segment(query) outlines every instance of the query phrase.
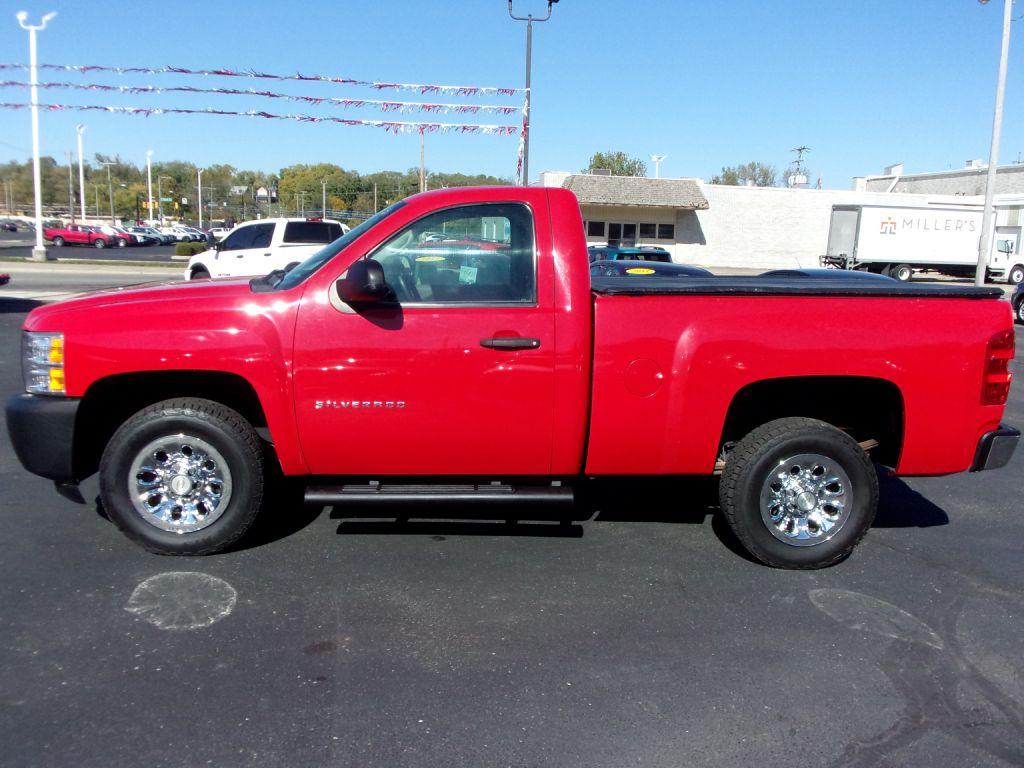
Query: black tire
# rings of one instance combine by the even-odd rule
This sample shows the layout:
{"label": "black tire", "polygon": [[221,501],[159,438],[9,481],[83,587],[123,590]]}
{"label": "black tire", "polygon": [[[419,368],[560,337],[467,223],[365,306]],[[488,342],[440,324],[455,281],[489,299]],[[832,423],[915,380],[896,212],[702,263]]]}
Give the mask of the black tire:
{"label": "black tire", "polygon": [[[750,554],[767,565],[790,569],[813,569],[827,567],[844,559],[864,536],[874,519],[878,501],[878,478],[870,458],[853,438],[828,423],[809,418],[793,417],[775,420],[756,428],[737,443],[727,457],[720,484],[720,505],[725,518],[735,535]],[[841,467],[850,481],[853,503],[848,516],[835,534],[811,546],[796,546],[776,537],[762,518],[761,507],[762,488],[781,462],[798,454],[818,454],[830,459]]]}
{"label": "black tire", "polygon": [[58,236],[53,238],[52,243],[54,247],[63,247],[65,240],[61,237]]}
{"label": "black tire", "polygon": [[1017,285],[1024,281],[1024,265],[1016,264],[1007,273],[1007,283],[1011,285]]}
{"label": "black tire", "polygon": [[116,245],[118,248],[122,248],[126,247],[128,243],[125,239],[121,238],[116,238]]}
{"label": "black tire", "polygon": [[191,271],[190,278],[192,280],[205,279],[209,279],[211,276],[209,272],[204,268],[198,268]]}
{"label": "black tire", "polygon": [[913,276],[913,269],[907,264],[897,264],[891,266],[888,271],[888,276],[893,278],[902,282],[909,282]]}
{"label": "black tire", "polygon": [[1016,323],[1020,324],[1024,324],[1024,300],[1021,300],[1014,309],[1014,318]]}
{"label": "black tire", "polygon": [[99,238],[94,241],[94,247],[98,249],[104,249],[107,245],[106,240]]}
{"label": "black tire", "polygon": [[[222,551],[236,542],[252,525],[261,507],[264,479],[262,450],[258,436],[250,424],[234,410],[213,401],[195,398],[179,398],[156,403],[135,414],[116,431],[103,452],[99,471],[101,500],[108,516],[126,536],[151,552],[172,555],[206,555]],[[132,464],[141,451],[154,440],[179,433],[205,441],[219,452],[230,470],[232,490],[225,510],[209,526],[185,533],[166,531],[147,521],[135,508],[129,495]]]}

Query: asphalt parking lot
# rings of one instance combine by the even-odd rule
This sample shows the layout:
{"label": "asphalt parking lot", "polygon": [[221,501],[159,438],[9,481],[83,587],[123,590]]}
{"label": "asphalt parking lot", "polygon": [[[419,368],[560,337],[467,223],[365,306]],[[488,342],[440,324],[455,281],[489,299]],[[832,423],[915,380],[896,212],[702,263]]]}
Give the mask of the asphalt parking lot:
{"label": "asphalt parking lot", "polygon": [[[171,261],[175,251],[175,245],[132,246],[121,248],[108,248],[100,249],[78,245],[66,245],[58,249],[48,242],[46,246],[52,257],[59,260],[70,259],[82,259],[108,261],[115,263],[121,261],[145,261],[160,262]],[[0,256],[12,259],[30,259],[35,236],[33,231],[20,230],[16,232],[0,232]]]}
{"label": "asphalt parking lot", "polygon": [[[714,488],[703,482],[600,485],[572,524],[539,518],[513,524],[485,519],[420,521],[343,517],[336,510],[304,508],[287,488],[276,495],[259,530],[237,551],[201,560],[150,556],[127,541],[89,505],[80,507],[57,496],[48,482],[22,471],[2,429],[0,435],[0,527],[5,548],[0,564],[0,737],[4,765],[149,766],[626,766],[999,766],[1024,764],[1024,523],[1019,508],[1024,449],[1001,471],[943,478],[882,480],[882,505],[874,528],[849,560],[823,572],[791,572],[768,569],[745,558],[713,515]],[[32,302],[0,297],[0,393],[20,390],[18,327]],[[1017,385],[1005,421],[1024,424],[1024,397]],[[88,499],[96,496],[94,479],[84,486]]]}

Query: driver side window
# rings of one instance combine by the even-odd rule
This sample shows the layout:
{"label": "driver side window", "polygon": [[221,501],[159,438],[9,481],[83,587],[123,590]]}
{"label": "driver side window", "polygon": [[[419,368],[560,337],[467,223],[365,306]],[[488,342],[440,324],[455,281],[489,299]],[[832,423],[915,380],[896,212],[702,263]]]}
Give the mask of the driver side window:
{"label": "driver side window", "polygon": [[383,266],[386,281],[402,304],[533,304],[536,299],[536,274],[533,220],[529,209],[520,203],[498,203],[455,207],[433,213],[414,222],[369,255]]}
{"label": "driver side window", "polygon": [[251,247],[256,226],[244,227],[235,230],[224,239],[221,244],[221,251],[229,251],[245,249]]}

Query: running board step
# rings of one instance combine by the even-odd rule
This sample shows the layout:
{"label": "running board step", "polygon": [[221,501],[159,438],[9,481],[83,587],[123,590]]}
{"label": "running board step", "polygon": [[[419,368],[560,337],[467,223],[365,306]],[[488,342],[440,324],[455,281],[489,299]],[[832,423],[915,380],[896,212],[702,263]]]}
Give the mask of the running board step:
{"label": "running board step", "polygon": [[489,504],[508,506],[539,504],[572,504],[574,500],[573,488],[564,485],[514,486],[501,483],[463,484],[400,484],[371,482],[371,483],[311,486],[305,490],[305,501],[310,504],[335,506],[344,504],[381,505],[427,504],[447,507],[456,506],[475,506]]}

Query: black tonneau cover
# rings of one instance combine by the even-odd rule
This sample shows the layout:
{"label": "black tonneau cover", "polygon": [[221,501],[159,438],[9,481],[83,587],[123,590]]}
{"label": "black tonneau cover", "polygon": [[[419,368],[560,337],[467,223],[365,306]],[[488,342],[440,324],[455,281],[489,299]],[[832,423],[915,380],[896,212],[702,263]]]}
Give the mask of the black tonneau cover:
{"label": "black tonneau cover", "polygon": [[996,299],[1003,297],[1002,289],[996,287],[950,286],[879,280],[854,280],[841,278],[770,277],[748,276],[681,277],[595,277],[591,280],[594,293],[605,295],[712,295],[737,296],[868,297]]}

